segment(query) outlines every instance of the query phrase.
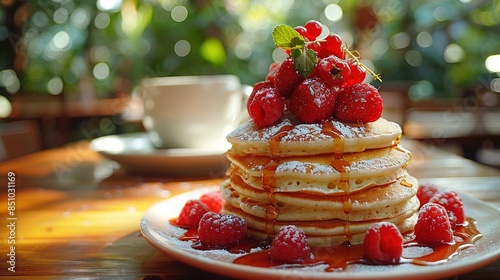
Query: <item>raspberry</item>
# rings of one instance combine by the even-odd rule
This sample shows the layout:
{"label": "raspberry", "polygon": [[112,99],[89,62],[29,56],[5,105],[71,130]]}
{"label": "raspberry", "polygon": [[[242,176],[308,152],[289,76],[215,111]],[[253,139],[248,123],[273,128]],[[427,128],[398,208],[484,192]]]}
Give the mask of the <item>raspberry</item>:
{"label": "raspberry", "polygon": [[203,194],[200,198],[200,201],[204,203],[209,209],[210,211],[215,212],[219,212],[221,211],[224,200],[222,196],[222,192],[220,190],[216,190],[211,192]]}
{"label": "raspberry", "polygon": [[253,100],[255,97],[256,93],[260,90],[264,88],[272,88],[273,86],[273,84],[271,82],[267,81],[261,81],[254,84],[252,91],[248,99],[247,106],[247,110],[249,111],[250,100]]}
{"label": "raspberry", "polygon": [[209,212],[209,209],[204,203],[197,199],[192,200],[188,200],[183,207],[177,219],[177,224],[183,226],[194,226],[192,227],[198,226],[200,220],[205,213]]}
{"label": "raspberry", "polygon": [[325,119],[331,117],[335,108],[335,104],[338,93],[327,86],[318,78],[305,79],[300,85],[299,85],[291,96],[289,105],[290,107],[290,111],[301,121],[305,123],[318,123]]}
{"label": "raspberry", "polygon": [[437,186],[431,183],[424,183],[420,185],[419,186],[416,195],[419,200],[420,204],[420,207],[429,202],[429,199],[435,195],[439,191]]}
{"label": "raspberry", "polygon": [[306,235],[302,230],[293,225],[290,225],[281,227],[279,232],[275,236],[271,244],[270,250],[270,254],[273,261],[275,260],[279,262],[292,263],[299,263],[309,258],[310,254],[310,248],[308,244]]}
{"label": "raspberry", "polygon": [[259,90],[250,96],[247,104],[247,108],[249,115],[256,124],[260,127],[265,127],[273,123],[277,120],[283,115],[284,109],[284,103],[283,98],[280,94],[275,88],[271,87],[264,87]]}
{"label": "raspberry", "polygon": [[274,78],[274,82],[276,87],[282,96],[286,97],[290,96],[297,86],[304,79],[296,71],[293,64],[293,58],[289,57],[283,61],[277,71]]}
{"label": "raspberry", "polygon": [[443,206],[446,210],[448,214],[451,224],[452,228],[455,228],[457,224],[461,224],[465,223],[465,217],[462,199],[455,191],[451,190],[445,190],[440,192],[439,192],[429,199],[429,203],[430,202],[436,203]]}
{"label": "raspberry", "polygon": [[383,110],[383,101],[377,89],[370,84],[362,83],[363,84],[358,84],[347,87],[339,96],[337,100],[337,104],[335,108],[335,116],[340,120],[346,122],[373,122],[380,118]]}
{"label": "raspberry", "polygon": [[344,87],[345,81],[351,74],[350,71],[351,71],[347,63],[335,56],[331,55],[320,60],[317,65],[317,75],[322,78],[325,83],[330,86],[340,90]]}
{"label": "raspberry", "polygon": [[381,222],[371,225],[367,231],[364,240],[364,253],[366,258],[375,261],[388,264],[393,263],[393,264],[398,263],[402,254],[403,246],[403,238],[398,228],[393,224],[389,222]]}
{"label": "raspberry", "polygon": [[274,84],[275,82],[275,78],[277,71],[279,68],[281,64],[282,63],[275,62],[270,65],[268,73],[266,77],[266,81],[271,82],[269,83]]}
{"label": "raspberry", "polygon": [[238,242],[247,236],[247,222],[242,218],[232,214],[228,215],[212,212],[205,213],[200,221],[198,229],[199,240],[204,244],[216,246],[224,246]]}
{"label": "raspberry", "polygon": [[422,206],[419,212],[416,224],[414,229],[415,239],[420,242],[428,244],[444,242],[444,243],[453,241],[453,234],[448,216],[446,209],[442,206],[435,203],[429,202]]}

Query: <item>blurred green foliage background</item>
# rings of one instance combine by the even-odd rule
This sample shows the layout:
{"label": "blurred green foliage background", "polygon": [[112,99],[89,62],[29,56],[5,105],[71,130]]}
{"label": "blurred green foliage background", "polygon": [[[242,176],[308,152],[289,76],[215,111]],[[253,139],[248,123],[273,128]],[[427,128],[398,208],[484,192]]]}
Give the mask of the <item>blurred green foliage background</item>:
{"label": "blurred green foliage background", "polygon": [[[359,51],[367,65],[382,75],[384,83],[403,82],[409,85],[409,98],[415,100],[439,97],[461,97],[465,91],[481,85],[500,93],[499,70],[493,66],[500,64],[500,0],[445,0],[441,1],[423,0],[405,1],[387,0],[321,0],[315,1],[293,0],[75,0],[26,1],[2,0],[0,4],[0,95],[7,95],[32,93],[39,94],[65,95],[69,98],[77,98],[84,93],[100,98],[107,98],[130,93],[144,76],[195,75],[229,73],[238,75],[244,83],[252,84],[264,78],[272,61],[283,59],[283,52],[276,51],[270,34],[275,25],[283,23],[293,26],[302,25],[310,19],[319,20],[329,32],[337,32],[350,47]],[[492,62],[488,70],[486,61],[489,57]]]}

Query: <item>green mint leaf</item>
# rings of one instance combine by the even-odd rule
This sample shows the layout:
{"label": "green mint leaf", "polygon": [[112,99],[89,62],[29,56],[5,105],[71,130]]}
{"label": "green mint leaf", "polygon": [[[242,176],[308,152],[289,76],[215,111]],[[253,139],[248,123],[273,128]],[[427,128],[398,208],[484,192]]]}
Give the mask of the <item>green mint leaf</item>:
{"label": "green mint leaf", "polygon": [[290,50],[303,47],[305,43],[304,38],[295,30],[291,27],[287,25],[278,25],[273,29],[272,34],[273,39],[277,47]]}
{"label": "green mint leaf", "polygon": [[307,49],[304,53],[300,50],[294,49],[291,54],[294,59],[294,68],[300,76],[304,77],[305,78],[309,77],[311,73],[315,67],[317,63],[317,57],[314,51]]}

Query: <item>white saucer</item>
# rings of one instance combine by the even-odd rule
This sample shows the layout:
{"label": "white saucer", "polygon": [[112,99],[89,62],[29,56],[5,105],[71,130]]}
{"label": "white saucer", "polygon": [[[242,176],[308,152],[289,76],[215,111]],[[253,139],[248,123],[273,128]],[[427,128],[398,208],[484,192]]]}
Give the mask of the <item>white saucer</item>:
{"label": "white saucer", "polygon": [[125,134],[106,136],[94,139],[90,143],[91,149],[112,160],[117,162],[130,173],[145,175],[166,176],[199,176],[203,175],[215,177],[224,175],[225,170],[228,166],[228,162],[225,153],[228,147],[222,147],[214,149],[193,149],[189,148],[169,149],[158,149],[153,146],[146,133],[130,133]]}

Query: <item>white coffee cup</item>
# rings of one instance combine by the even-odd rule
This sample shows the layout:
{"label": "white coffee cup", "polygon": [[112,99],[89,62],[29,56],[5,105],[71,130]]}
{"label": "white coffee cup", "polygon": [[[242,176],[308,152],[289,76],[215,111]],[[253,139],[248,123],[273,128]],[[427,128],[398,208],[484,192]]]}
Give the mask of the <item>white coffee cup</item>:
{"label": "white coffee cup", "polygon": [[245,104],[248,93],[248,87],[242,86],[238,77],[233,75],[212,75],[210,76],[179,76],[148,78],[143,79],[139,87],[139,91],[143,101],[144,116],[142,121],[143,125],[155,147],[160,148],[190,148],[219,149],[227,146],[225,136],[247,117]]}

